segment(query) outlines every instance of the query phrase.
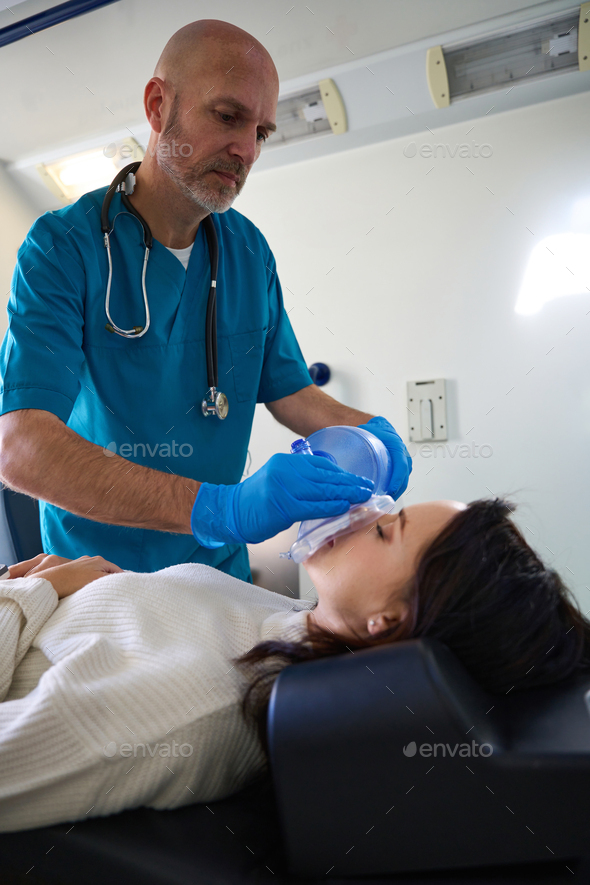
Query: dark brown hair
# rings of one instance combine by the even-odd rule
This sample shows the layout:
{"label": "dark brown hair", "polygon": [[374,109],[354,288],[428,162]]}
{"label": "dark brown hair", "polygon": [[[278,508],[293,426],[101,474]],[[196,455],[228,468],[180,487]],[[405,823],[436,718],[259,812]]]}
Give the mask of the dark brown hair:
{"label": "dark brown hair", "polygon": [[480,685],[492,693],[505,693],[558,682],[580,669],[590,668],[590,622],[584,617],[576,601],[555,570],[546,567],[511,520],[515,505],[503,498],[474,500],[465,510],[458,512],[420,555],[415,573],[403,591],[410,610],[407,618],[375,636],[347,638],[310,623],[302,642],[263,641],[234,662],[251,676],[243,699],[242,708],[246,720],[256,726],[263,747],[267,750],[266,715],[273,682],[284,666],[419,637],[435,638],[446,644]]}

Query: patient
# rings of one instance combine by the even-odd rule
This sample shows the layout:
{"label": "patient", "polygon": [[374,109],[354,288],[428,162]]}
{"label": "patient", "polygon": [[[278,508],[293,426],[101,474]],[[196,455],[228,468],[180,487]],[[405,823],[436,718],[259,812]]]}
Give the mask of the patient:
{"label": "patient", "polygon": [[434,638],[446,644],[484,690],[501,694],[559,682],[579,670],[590,669],[590,623],[557,572],[545,566],[510,518],[516,506],[505,498],[480,499],[468,505],[453,501],[436,501],[404,507],[399,513],[380,518],[371,528],[337,538],[332,545],[321,548],[304,564],[317,589],[319,602],[308,618],[308,641],[290,644],[268,640],[241,657],[241,666],[274,659],[276,667],[253,677],[242,704],[246,718],[256,724],[262,745],[266,748],[266,713],[273,680],[283,666],[418,637]]}
{"label": "patient", "polygon": [[0,830],[10,831],[104,815],[143,805],[161,809],[220,799],[240,789],[266,768],[266,711],[273,682],[283,666],[415,637],[434,637],[448,645],[483,688],[500,693],[556,682],[590,665],[590,626],[557,574],[544,566],[510,519],[510,503],[498,498],[470,503],[439,501],[413,505],[320,548],[305,564],[318,592],[318,606],[255,587],[202,564],[182,564],[149,575],[126,572],[96,556],[70,561],[43,555],[10,568],[11,578],[0,583]]}

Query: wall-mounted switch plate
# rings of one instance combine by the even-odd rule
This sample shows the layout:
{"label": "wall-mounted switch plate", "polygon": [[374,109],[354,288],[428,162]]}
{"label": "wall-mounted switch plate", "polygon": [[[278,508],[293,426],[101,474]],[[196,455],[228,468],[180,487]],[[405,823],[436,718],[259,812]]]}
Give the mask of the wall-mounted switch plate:
{"label": "wall-mounted switch plate", "polygon": [[445,378],[426,381],[414,382],[407,382],[407,405],[409,417],[409,436],[411,442],[422,442],[448,439],[447,424],[446,393]]}

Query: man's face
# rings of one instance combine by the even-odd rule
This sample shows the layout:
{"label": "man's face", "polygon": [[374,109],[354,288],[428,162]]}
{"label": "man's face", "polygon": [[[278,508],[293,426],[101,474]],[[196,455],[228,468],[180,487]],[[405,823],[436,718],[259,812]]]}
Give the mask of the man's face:
{"label": "man's face", "polygon": [[[227,211],[243,188],[249,172],[260,153],[262,145],[274,127],[278,92],[276,80],[261,63],[248,63],[231,57],[221,64],[207,66],[206,72],[197,76],[197,88],[188,83],[181,94],[175,95],[167,118],[163,108],[164,126],[156,148],[158,164],[190,199],[209,212],[221,213]],[[233,69],[226,73],[225,67],[231,68],[233,59]]]}

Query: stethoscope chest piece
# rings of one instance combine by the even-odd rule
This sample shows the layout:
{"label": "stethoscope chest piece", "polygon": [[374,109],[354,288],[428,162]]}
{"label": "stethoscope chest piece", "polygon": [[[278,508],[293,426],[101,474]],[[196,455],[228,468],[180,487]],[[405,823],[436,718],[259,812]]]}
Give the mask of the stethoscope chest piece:
{"label": "stethoscope chest piece", "polygon": [[207,417],[211,415],[215,415],[222,420],[227,417],[229,409],[229,403],[225,394],[219,391],[214,387],[210,387],[206,395],[203,399],[201,406],[203,415]]}

